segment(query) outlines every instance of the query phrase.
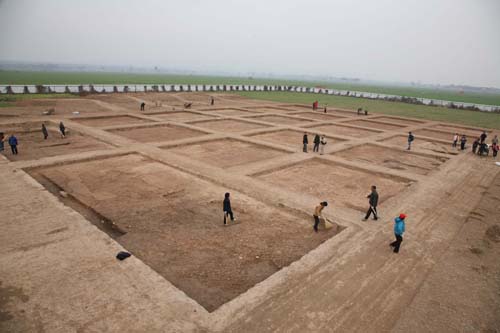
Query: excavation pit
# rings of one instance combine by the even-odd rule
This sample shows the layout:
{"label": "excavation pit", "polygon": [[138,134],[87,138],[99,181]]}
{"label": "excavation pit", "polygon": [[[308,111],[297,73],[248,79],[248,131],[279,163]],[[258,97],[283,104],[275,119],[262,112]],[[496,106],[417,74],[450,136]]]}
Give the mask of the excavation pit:
{"label": "excavation pit", "polygon": [[422,175],[426,175],[436,169],[442,164],[448,160],[447,158],[413,153],[405,150],[389,148],[371,144],[364,144],[333,153],[336,156],[342,157],[347,160],[382,166],[390,169],[403,171]]}
{"label": "excavation pit", "polygon": [[374,120],[388,122],[404,126],[413,126],[422,124],[424,121],[406,118],[402,118],[386,116],[379,116],[381,117],[371,118]]}
{"label": "excavation pit", "polygon": [[172,112],[150,113],[145,113],[148,115],[157,118],[161,119],[163,121],[184,122],[200,120],[214,119],[214,116],[206,115],[198,113],[186,111],[170,111]]}
{"label": "excavation pit", "polygon": [[[453,155],[457,155],[457,148],[453,148],[450,143],[444,143],[440,141],[422,138],[418,138],[418,139],[412,142],[412,148],[414,148],[440,153]],[[398,135],[387,139],[381,140],[381,142],[401,147],[402,148],[406,148],[408,143],[407,136],[405,135]]]}
{"label": "excavation pit", "polygon": [[31,160],[37,160],[42,158],[105,149],[111,148],[109,145],[92,137],[83,135],[68,128],[66,138],[61,138],[61,134],[55,125],[46,125],[49,133],[47,140],[45,140],[41,130],[41,123],[39,124],[33,124],[32,126],[25,124],[22,128],[15,125],[6,129],[0,128],[6,135],[6,140],[8,139],[7,135],[14,133],[18,140],[18,155],[13,155],[9,145],[5,141],[5,149],[3,153],[10,161]]}
{"label": "excavation pit", "polygon": [[240,132],[269,127],[270,126],[240,120],[226,119],[220,120],[212,120],[197,122],[190,122],[191,125],[198,127],[220,132],[226,133],[233,133]]}
{"label": "excavation pit", "polygon": [[345,119],[345,117],[339,115],[326,113],[310,112],[302,112],[298,113],[294,113],[293,116],[298,116],[315,120],[324,121],[332,121],[340,119]]}
{"label": "excavation pit", "polygon": [[256,120],[260,121],[267,122],[279,125],[290,125],[292,126],[297,125],[301,125],[306,124],[312,122],[312,120],[306,119],[300,119],[291,117],[283,116],[267,115],[263,115],[265,116],[258,116],[250,118]]}
{"label": "excavation pit", "polygon": [[206,110],[203,112],[209,112],[207,113],[222,116],[228,116],[237,117],[253,115],[257,114],[257,112],[253,111],[248,111],[239,109],[231,108],[227,108],[225,109],[220,109]]}
{"label": "excavation pit", "polygon": [[[251,135],[252,138],[268,142],[275,144],[282,145],[292,148],[296,148],[296,150],[301,151],[303,147],[302,141],[304,133],[303,131],[290,130],[286,129],[287,130],[281,130]],[[327,143],[325,150],[327,153],[330,146],[337,143],[344,142],[345,140],[328,136],[326,137]],[[312,147],[314,136],[309,134],[308,137],[310,143],[310,147],[312,150]]]}
{"label": "excavation pit", "polygon": [[235,191],[231,191],[231,201],[234,213],[239,223],[227,227],[223,227],[222,200],[227,189],[197,178],[155,161],[135,154],[104,159],[44,168],[29,171],[31,175],[64,203],[76,210],[122,245],[127,250],[211,312],[298,259],[339,232],[340,228],[333,228],[316,233],[311,230],[311,217],[295,215],[265,204]]}
{"label": "excavation pit", "polygon": [[78,123],[84,125],[92,127],[103,127],[119,125],[137,124],[144,123],[148,123],[153,122],[150,120],[136,117],[125,115],[118,116],[111,116],[97,117],[75,118],[71,118],[70,120]]}
{"label": "excavation pit", "polygon": [[185,145],[176,146],[171,148],[165,148],[174,153],[188,157],[194,160],[224,169],[256,162],[286,155],[288,152],[248,142],[232,139],[221,139],[201,142]]}
{"label": "excavation pit", "polygon": [[348,121],[343,123],[345,124],[359,126],[376,129],[379,130],[396,130],[400,129],[406,126],[402,125],[392,124],[388,123],[378,122],[366,120],[352,120],[354,121]]}
{"label": "excavation pit", "polygon": [[298,195],[307,194],[316,197],[319,201],[328,201],[334,207],[342,207],[349,208],[361,211],[366,211],[367,207],[367,201],[366,197],[369,192],[372,185],[376,185],[380,193],[384,193],[380,198],[379,204],[383,206],[384,202],[390,198],[400,193],[412,183],[407,179],[363,170],[341,165],[341,164],[317,158],[294,164],[277,170],[273,170],[258,174],[253,176],[258,179],[283,188]]}
{"label": "excavation pit", "polygon": [[380,131],[347,126],[334,124],[329,124],[325,125],[321,125],[317,126],[307,127],[306,131],[311,132],[317,132],[317,131],[326,133],[326,134],[347,136],[350,137],[360,138],[372,136],[381,133]]}
{"label": "excavation pit", "polygon": [[145,126],[107,130],[111,133],[137,141],[145,143],[152,142],[172,141],[196,137],[205,135],[208,133],[188,128],[172,125],[158,125],[156,126]]}
{"label": "excavation pit", "polygon": [[246,107],[247,109],[252,110],[258,111],[264,113],[284,113],[292,111],[293,110],[277,107],[255,107],[251,106],[253,107]]}

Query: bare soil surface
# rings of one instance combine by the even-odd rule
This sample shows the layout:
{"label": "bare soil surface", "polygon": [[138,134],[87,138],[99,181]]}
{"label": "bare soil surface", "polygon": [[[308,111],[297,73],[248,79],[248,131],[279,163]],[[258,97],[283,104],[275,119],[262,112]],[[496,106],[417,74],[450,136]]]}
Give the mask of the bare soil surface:
{"label": "bare soil surface", "polygon": [[237,192],[232,192],[232,205],[237,219],[243,222],[233,226],[223,227],[222,201],[226,189],[184,174],[162,164],[137,155],[129,155],[120,157],[44,169],[37,172],[63,190],[71,197],[94,210],[112,222],[123,234],[114,238],[135,255],[207,309],[211,311],[255,285],[283,267],[289,265],[336,233],[333,229],[311,234],[311,221],[279,211]]}
{"label": "bare soil surface", "polygon": [[213,114],[221,116],[233,116],[237,117],[253,115],[257,114],[258,113],[253,111],[249,111],[227,108],[229,109],[224,109],[206,110],[202,111],[209,114]]}
{"label": "bare soil surface", "polygon": [[47,140],[44,140],[40,125],[40,130],[33,127],[28,131],[10,131],[9,133],[14,132],[18,140],[18,155],[13,155],[7,143],[5,143],[5,149],[3,153],[9,160],[14,161],[38,159],[46,157],[56,156],[109,148],[110,146],[89,136],[83,135],[77,132],[71,131],[71,128],[67,129],[67,134],[65,138],[61,138],[61,134],[57,129],[48,127],[49,133]]}
{"label": "bare soil surface", "polygon": [[282,116],[269,115],[265,115],[267,116],[262,116],[252,117],[251,119],[277,124],[284,125],[301,125],[306,124],[311,122],[313,120],[299,119],[294,118],[290,117]]}
{"label": "bare soil surface", "polygon": [[83,125],[94,127],[102,127],[120,125],[136,124],[145,123],[151,123],[152,121],[146,119],[124,115],[122,116],[107,116],[99,117],[77,118],[71,118],[71,120],[79,123]]}
{"label": "bare soil surface", "polygon": [[[418,140],[418,135],[444,140],[449,140],[450,144],[450,146],[453,141],[453,138],[455,134],[456,133],[449,132],[437,131],[430,129],[421,129],[413,132],[414,136],[415,136],[415,140]],[[471,139],[472,139],[473,142],[473,138],[472,138],[468,138],[469,142],[470,145],[471,143]]]}
{"label": "bare soil surface", "polygon": [[[412,148],[416,148],[429,151],[448,154],[457,154],[459,151],[459,149],[451,147],[451,143],[443,143],[440,141],[433,140],[421,138],[417,138],[412,144]],[[388,139],[380,140],[385,143],[396,145],[402,148],[407,148],[407,135],[398,135]]]}
{"label": "bare soil surface", "polygon": [[[470,138],[475,138],[480,137],[480,136],[483,132],[483,130],[466,127],[454,126],[438,124],[438,125],[431,127],[434,129],[442,130],[447,131],[454,133],[459,133],[459,136],[460,135],[464,134]],[[489,136],[493,137],[492,132],[492,131],[485,129],[488,135]],[[499,132],[497,131],[493,131],[494,132]],[[499,133],[495,133],[493,134],[497,134]]]}
{"label": "bare soil surface", "polygon": [[255,110],[260,112],[271,113],[284,113],[288,112],[293,111],[293,110],[276,107],[256,107],[253,106],[249,107],[245,107],[250,110]]}
{"label": "bare soil surface", "polygon": [[377,129],[384,130],[395,130],[400,129],[405,126],[387,123],[378,122],[366,120],[353,120],[355,121],[349,121],[344,123],[346,124],[360,126]]}
{"label": "bare soil surface", "polygon": [[414,119],[404,118],[404,119],[396,117],[382,116],[381,117],[371,118],[374,120],[378,120],[391,123],[407,126],[410,126],[417,125],[425,123],[425,121],[418,120]]}
{"label": "bare soil surface", "polygon": [[200,122],[194,122],[190,124],[197,127],[209,129],[217,131],[231,133],[240,132],[268,127],[269,126],[249,122],[237,120],[224,119],[226,120],[212,120]]}
{"label": "bare soil surface", "polygon": [[202,136],[208,134],[203,132],[187,128],[171,125],[159,125],[157,126],[140,127],[109,130],[109,132],[137,141],[146,143],[151,142],[170,141]]}
{"label": "bare soil surface", "polygon": [[418,155],[401,149],[393,149],[369,144],[365,144],[337,152],[333,153],[336,156],[342,157],[348,160],[357,161],[383,166],[391,169],[407,171],[413,173],[425,175],[436,169],[448,159],[444,158]]}
{"label": "bare soil surface", "polygon": [[146,113],[147,115],[155,117],[165,121],[182,122],[201,120],[213,119],[214,117],[207,115],[200,114],[187,111],[170,111],[172,112],[154,113]]}
{"label": "bare soil surface", "polygon": [[293,115],[295,116],[299,116],[304,118],[308,118],[316,120],[333,121],[331,120],[345,119],[345,117],[343,116],[332,114],[327,113],[309,112],[302,112],[298,113],[294,113]]}
{"label": "bare soil surface", "polygon": [[239,140],[228,139],[209,141],[170,148],[168,150],[177,154],[189,157],[195,160],[214,166],[222,168],[229,168],[235,166],[242,165],[286,155],[287,153],[282,151],[248,142],[244,142]]}
{"label": "bare soil surface", "polygon": [[[252,137],[257,139],[276,144],[290,146],[302,151],[303,146],[302,141],[304,132],[300,131],[290,130],[278,130],[280,131],[268,132],[260,134],[252,135]],[[344,140],[337,138],[326,136],[327,144],[325,148],[325,153],[328,152],[330,145],[344,141]],[[307,135],[312,145],[314,137],[313,135]]]}
{"label": "bare soil surface", "polygon": [[332,135],[340,135],[354,137],[358,138],[367,137],[380,133],[380,132],[373,130],[364,129],[333,124],[329,124],[327,125],[323,125],[308,127],[306,130],[310,132],[317,131],[331,134]]}
{"label": "bare soil surface", "polygon": [[366,198],[370,191],[371,186],[375,184],[379,191],[379,205],[382,205],[385,201],[394,196],[399,194],[406,189],[411,182],[387,176],[382,176],[366,171],[358,170],[332,162],[318,159],[312,159],[281,169],[267,173],[261,174],[256,176],[257,179],[282,187],[300,196],[303,192],[325,200],[329,203],[328,209],[331,210],[337,207],[347,207],[361,211],[365,211],[369,207]]}

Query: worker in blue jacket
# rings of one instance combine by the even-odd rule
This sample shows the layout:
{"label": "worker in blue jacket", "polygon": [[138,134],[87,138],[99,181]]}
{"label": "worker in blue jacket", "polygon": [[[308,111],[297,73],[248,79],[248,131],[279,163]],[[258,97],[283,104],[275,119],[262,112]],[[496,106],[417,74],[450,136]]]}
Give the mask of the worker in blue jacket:
{"label": "worker in blue jacket", "polygon": [[223,202],[224,220],[224,225],[227,225],[227,219],[228,217],[232,220],[230,221],[235,221],[235,219],[232,210],[230,200],[230,193],[225,193],[225,197]]}
{"label": "worker in blue jacket", "polygon": [[10,145],[11,149],[13,155],[17,155],[18,153],[17,144],[18,146],[18,141],[14,134],[13,134],[9,137],[8,141],[9,145]]}
{"label": "worker in blue jacket", "polygon": [[393,247],[393,251],[394,253],[398,253],[400,248],[400,246],[403,240],[403,235],[405,231],[405,221],[406,215],[404,214],[400,214],[398,218],[397,216],[395,219],[394,229],[394,232],[396,239],[394,242],[390,243],[390,246]]}

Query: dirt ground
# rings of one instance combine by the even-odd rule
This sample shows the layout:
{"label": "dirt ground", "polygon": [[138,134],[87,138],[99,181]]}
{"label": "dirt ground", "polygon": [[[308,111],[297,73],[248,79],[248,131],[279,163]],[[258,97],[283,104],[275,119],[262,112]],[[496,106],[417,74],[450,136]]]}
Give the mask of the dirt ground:
{"label": "dirt ground", "polygon": [[109,130],[109,132],[137,141],[146,143],[149,142],[172,141],[201,136],[206,135],[206,133],[199,131],[172,125],[157,125],[159,126],[136,127],[123,129]]}
{"label": "dirt ground", "polygon": [[186,111],[169,111],[171,112],[155,113],[146,113],[146,115],[152,116],[160,119],[164,121],[185,122],[198,120],[202,120],[213,119],[214,117],[197,113]]}
{"label": "dirt ground", "polygon": [[205,112],[209,114],[213,114],[221,116],[235,116],[237,117],[254,115],[258,113],[253,111],[249,111],[227,108],[229,109],[222,109],[206,110],[202,111]]}
{"label": "dirt ground", "polygon": [[71,120],[87,126],[98,127],[102,127],[119,125],[123,125],[145,123],[149,123],[153,121],[136,117],[126,116],[105,116],[99,117],[77,118],[71,118]]}
{"label": "dirt ground", "polygon": [[58,129],[54,126],[48,126],[49,136],[45,141],[41,130],[41,126],[32,125],[29,131],[12,128],[5,133],[14,133],[18,140],[18,155],[13,155],[7,143],[5,143],[5,149],[4,154],[10,161],[32,160],[47,157],[63,155],[76,153],[110,148],[110,146],[89,136],[85,136],[68,128],[66,137],[62,138]]}
{"label": "dirt ground", "polygon": [[267,122],[282,125],[301,125],[310,123],[313,120],[299,119],[283,116],[268,115],[266,116],[258,116],[250,118],[251,119]]}
{"label": "dirt ground", "polygon": [[[254,138],[268,142],[295,148],[302,151],[303,146],[302,141],[304,132],[300,131],[290,130],[278,130],[280,131],[268,132],[251,136]],[[345,141],[344,140],[337,138],[326,136],[327,144],[325,148],[325,154],[329,151],[330,145],[338,143]],[[314,136],[310,134],[308,136],[311,143],[311,150]]]}
{"label": "dirt ground", "polygon": [[[410,182],[395,178],[379,176],[369,172],[362,171],[347,167],[331,162],[317,159],[313,159],[288,167],[267,173],[257,175],[256,178],[284,188],[300,196],[302,192],[309,194],[329,202],[329,209],[334,209],[340,207],[346,207],[362,211],[366,211],[367,205],[366,195],[369,194],[371,186],[376,184],[380,194],[379,203],[382,207],[384,202],[394,196],[398,195],[408,187]],[[327,184],[333,184],[336,186],[330,186]]]}
{"label": "dirt ground", "polygon": [[446,158],[417,155],[417,154],[400,149],[393,149],[369,144],[365,144],[337,152],[333,155],[354,161],[361,161],[367,163],[383,166],[391,169],[407,171],[413,173],[425,175],[431,172],[437,168],[447,160]]}
{"label": "dirt ground", "polygon": [[[453,126],[447,125],[443,125],[439,124],[431,128],[435,129],[447,131],[454,133],[452,134],[459,133],[459,135],[465,134],[468,137],[472,139],[472,138],[476,138],[480,136],[482,134],[483,130],[466,127]],[[486,131],[488,135],[489,136],[493,137],[492,132],[490,130],[486,130]],[[498,131],[492,131],[495,132],[494,134],[498,134]]]}
{"label": "dirt ground", "polygon": [[171,152],[192,158],[193,159],[214,166],[222,168],[228,168],[240,165],[243,165],[276,157],[285,155],[286,152],[255,144],[238,140],[226,139],[222,140],[209,141],[193,144],[168,148]]}
{"label": "dirt ground", "polygon": [[190,122],[191,125],[199,127],[222,132],[231,133],[240,132],[268,127],[269,126],[238,120],[233,120],[227,119],[225,120],[212,120],[200,122]]}
{"label": "dirt ground", "polygon": [[[436,121],[399,118],[389,115],[357,116],[355,112],[328,107],[328,114],[310,111],[310,106],[260,101],[223,93],[147,93],[139,94],[100,94],[60,101],[36,100],[1,109],[0,133],[19,132],[19,160],[11,161],[8,144],[0,159],[0,332],[19,332],[233,332],[500,332],[499,232],[500,170],[491,156],[481,158],[470,153],[471,136],[465,153],[450,148],[454,131],[478,134],[476,129]],[[311,215],[315,205],[324,200],[330,202],[323,214],[340,225],[332,231],[313,232]],[[395,255],[387,245],[393,238],[393,218],[403,212],[409,214],[401,252]],[[308,131],[310,143],[316,131],[329,136],[325,155],[301,153],[303,131]],[[370,185],[379,187],[379,222],[361,221],[367,209]],[[229,191],[238,224],[222,227],[222,196]],[[285,131],[291,114],[320,122],[297,124],[300,129]],[[414,127],[415,139],[412,152],[405,151],[408,126]],[[269,112],[260,125],[240,116]],[[66,139],[59,138],[57,124],[63,120],[70,131]],[[384,129],[368,130],[347,124],[372,125],[383,120]],[[42,121],[49,122],[50,137],[45,142],[40,130]],[[120,262],[115,257],[119,251],[131,251],[132,257]],[[56,105],[55,116],[40,116],[39,111]],[[180,111],[187,100],[195,103],[191,110]],[[146,113],[139,112],[139,101],[146,100]],[[185,122],[190,129],[165,121]],[[215,96],[215,108],[208,105],[210,96]],[[82,110],[81,116],[74,116],[71,110]],[[227,109],[219,114],[207,109]],[[132,146],[122,136],[136,140]],[[168,141],[189,138],[186,143]],[[154,108],[154,102],[162,101],[163,106]],[[159,147],[152,141],[166,142]],[[218,119],[230,115],[235,119]]]}
{"label": "dirt ground", "polygon": [[360,126],[376,129],[383,130],[394,130],[401,129],[402,125],[398,125],[387,123],[378,122],[366,120],[355,120],[353,121],[349,121],[344,123],[346,124]]}
{"label": "dirt ground", "polygon": [[[418,140],[413,141],[412,148],[416,148],[430,151],[439,153],[452,154],[458,154],[459,150],[451,146],[451,143],[444,143],[440,141],[421,138],[416,139]],[[380,140],[382,142],[399,146],[401,148],[407,148],[407,135],[398,135],[388,139]]]}
{"label": "dirt ground", "polygon": [[232,192],[233,209],[238,221],[243,222],[237,226],[223,227],[222,200],[227,190],[187,175],[161,164],[136,155],[127,156],[43,169],[39,173],[78,201],[112,221],[123,234],[114,238],[135,255],[207,309],[211,311],[255,285],[283,267],[288,265],[335,234],[333,229],[316,234],[310,233],[312,221],[276,210],[237,192]]}
{"label": "dirt ground", "polygon": [[343,116],[336,115],[327,113],[309,112],[301,112],[299,113],[295,113],[292,115],[317,120],[321,120],[328,121],[341,119],[345,119],[345,117]]}
{"label": "dirt ground", "polygon": [[328,133],[334,135],[340,135],[354,137],[358,138],[367,137],[380,133],[378,131],[358,128],[339,125],[330,124],[328,125],[323,125],[308,127],[306,130],[310,132],[314,132],[316,131]]}

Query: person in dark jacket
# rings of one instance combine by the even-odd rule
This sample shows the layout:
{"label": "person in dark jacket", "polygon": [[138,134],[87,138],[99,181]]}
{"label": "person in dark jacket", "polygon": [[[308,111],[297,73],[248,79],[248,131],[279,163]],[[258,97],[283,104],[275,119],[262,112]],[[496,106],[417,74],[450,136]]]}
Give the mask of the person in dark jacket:
{"label": "person in dark jacket", "polygon": [[410,133],[409,131],[408,138],[408,145],[407,150],[410,150],[411,149],[411,145],[414,140],[414,136],[411,131]]}
{"label": "person in dark jacket", "polygon": [[145,102],[142,102],[140,105],[140,111],[144,111],[145,109],[145,104],[146,106]]}
{"label": "person in dark jacket", "polygon": [[320,137],[317,133],[314,138],[314,141],[313,152],[318,152],[319,150],[320,141],[321,141]]}
{"label": "person in dark jacket", "polygon": [[4,151],[4,145],[5,137],[3,132],[0,132],[0,152]]}
{"label": "person in dark jacket", "polygon": [[66,130],[65,126],[62,121],[61,121],[59,125],[59,127],[61,134],[61,138],[65,138],[66,136]]}
{"label": "person in dark jacket", "polygon": [[394,242],[390,243],[390,246],[393,247],[393,251],[394,253],[398,253],[400,248],[400,246],[403,240],[403,235],[405,231],[405,221],[406,215],[404,214],[400,214],[398,218],[397,216],[395,219],[394,229],[394,232],[396,239]]}
{"label": "person in dark jacket", "polygon": [[44,138],[45,141],[48,137],[48,131],[45,125],[46,124],[42,124],[42,131]]}
{"label": "person in dark jacket", "polygon": [[370,206],[368,210],[364,219],[362,220],[366,221],[370,216],[373,212],[374,217],[373,220],[378,220],[377,211],[376,207],[377,207],[379,197],[375,186],[374,184],[371,188],[371,193],[366,197],[369,198],[369,204]]}
{"label": "person in dark jacket", "polygon": [[485,141],[487,137],[487,135],[485,131],[484,130],[480,137],[480,144],[486,143],[485,142]]}
{"label": "person in dark jacket", "polygon": [[223,202],[224,220],[224,225],[228,224],[227,223],[227,220],[228,214],[231,220],[231,221],[235,221],[235,219],[232,210],[230,200],[230,193],[225,193],[225,197]]}
{"label": "person in dark jacket", "polygon": [[307,133],[304,133],[303,140],[303,152],[307,153],[308,151],[307,152],[308,144],[308,137]]}
{"label": "person in dark jacket", "polygon": [[11,148],[12,153],[13,155],[17,155],[18,153],[17,144],[18,146],[18,141],[14,134],[12,134],[9,138],[8,142]]}
{"label": "person in dark jacket", "polygon": [[466,135],[464,134],[461,136],[460,143],[461,150],[465,150],[465,145],[467,141]]}
{"label": "person in dark jacket", "polygon": [[473,142],[472,149],[473,154],[476,154],[477,149],[480,143],[480,139],[478,138]]}

